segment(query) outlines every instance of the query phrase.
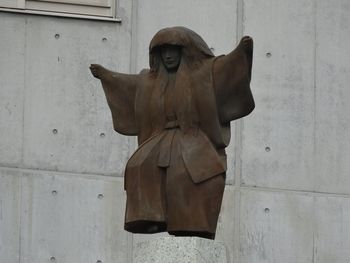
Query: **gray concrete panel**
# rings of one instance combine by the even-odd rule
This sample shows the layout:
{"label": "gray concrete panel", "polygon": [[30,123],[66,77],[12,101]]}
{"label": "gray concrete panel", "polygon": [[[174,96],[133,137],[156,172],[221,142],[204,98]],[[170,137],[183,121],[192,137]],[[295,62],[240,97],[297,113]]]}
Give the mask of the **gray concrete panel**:
{"label": "gray concrete panel", "polygon": [[316,232],[315,230],[315,263],[345,263],[349,262],[350,258],[350,199],[342,197],[317,197],[315,204]]}
{"label": "gray concrete panel", "polygon": [[129,155],[129,138],[116,134],[113,130],[111,117],[100,82],[91,75],[89,69],[90,63],[98,63],[115,70],[128,73],[130,64],[130,35],[127,22],[124,26],[114,23],[31,16],[27,20],[26,87],[25,114],[24,163],[26,167],[53,170],[86,173],[121,174]]}
{"label": "gray concrete panel", "polygon": [[19,263],[20,239],[20,231],[19,233],[20,225],[20,173],[13,170],[9,171],[4,169],[0,169],[0,262],[4,262]]}
{"label": "gray concrete panel", "polygon": [[235,191],[233,186],[226,185],[222,203],[222,205],[219,217],[215,240],[221,241],[225,244],[228,255],[228,263],[234,263],[234,232],[235,222],[234,217],[235,219],[234,201]]}
{"label": "gray concrete panel", "polygon": [[350,193],[350,179],[349,175],[350,167],[350,103],[349,104],[350,92],[349,85],[350,79],[350,2],[346,0],[332,1],[321,0],[317,2],[317,28],[316,41],[317,45],[316,54],[317,69],[316,74],[316,151],[317,156],[315,164],[316,169],[315,190],[323,192]]}
{"label": "gray concrete panel", "polygon": [[80,177],[67,174],[59,174],[39,172],[34,173],[24,173],[22,188],[21,251],[21,262],[25,263],[64,262],[84,262],[95,263],[99,261],[106,262],[126,263],[127,259],[127,233],[123,230],[125,201],[125,197],[122,180],[111,177]]}
{"label": "gray concrete panel", "polygon": [[275,192],[271,192],[251,190],[242,190],[240,217],[240,263],[269,263],[273,262],[294,263],[312,263],[313,253],[313,196],[301,195],[291,193]]}
{"label": "gray concrete panel", "polygon": [[25,33],[25,21],[23,17],[16,17],[12,15],[4,13],[0,13],[0,34],[1,38],[0,45],[0,146],[0,164],[4,165],[17,166],[21,163],[23,135],[23,96],[24,80],[25,76],[24,71]]}
{"label": "gray concrete panel", "polygon": [[307,0],[294,1],[282,0],[274,0],[268,1],[253,0],[245,1],[244,12],[244,34],[251,35],[255,41],[255,46],[252,79],[252,88],[256,103],[256,107],[253,113],[244,120],[242,164],[243,184],[253,186],[274,187],[288,189],[313,189],[313,165],[314,101],[314,2]]}
{"label": "gray concrete panel", "polygon": [[[225,150],[226,150],[227,158],[227,165],[226,180],[226,184],[230,184],[231,185],[235,183],[235,174],[236,170],[234,170],[239,168],[237,167],[236,169],[236,158],[237,158],[236,153],[236,146],[237,148],[236,141],[236,137],[235,139],[236,131],[236,126],[237,122],[233,123],[231,123],[231,141],[229,145]],[[238,161],[240,161],[240,159],[237,160]]]}

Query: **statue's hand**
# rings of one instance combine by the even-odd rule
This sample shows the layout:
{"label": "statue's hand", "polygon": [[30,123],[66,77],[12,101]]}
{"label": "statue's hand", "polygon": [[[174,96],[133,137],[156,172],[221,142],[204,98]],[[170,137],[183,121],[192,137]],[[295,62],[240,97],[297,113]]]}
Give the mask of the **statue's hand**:
{"label": "statue's hand", "polygon": [[102,66],[98,64],[91,64],[90,67],[91,72],[95,78],[101,79],[102,78],[104,73],[106,72],[106,69]]}
{"label": "statue's hand", "polygon": [[249,36],[245,36],[241,39],[240,44],[241,45],[242,45],[246,52],[252,52],[253,48],[253,39]]}

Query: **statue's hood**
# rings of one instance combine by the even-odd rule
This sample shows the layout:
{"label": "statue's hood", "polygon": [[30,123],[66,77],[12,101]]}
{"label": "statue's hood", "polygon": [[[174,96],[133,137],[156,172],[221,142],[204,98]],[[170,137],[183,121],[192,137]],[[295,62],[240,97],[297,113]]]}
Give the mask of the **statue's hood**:
{"label": "statue's hood", "polygon": [[209,57],[213,57],[214,55],[208,46],[202,38],[198,34],[191,30],[187,28],[177,26],[179,27],[171,27],[162,29],[158,32],[154,36],[150,43],[149,49],[150,55],[154,50],[155,48],[166,44],[177,45],[189,50],[191,54],[195,53],[205,55]]}

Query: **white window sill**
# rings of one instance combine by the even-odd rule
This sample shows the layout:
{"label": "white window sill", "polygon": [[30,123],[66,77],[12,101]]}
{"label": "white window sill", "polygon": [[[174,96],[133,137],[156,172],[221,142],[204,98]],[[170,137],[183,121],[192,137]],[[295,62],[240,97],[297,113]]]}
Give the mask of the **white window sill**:
{"label": "white window sill", "polygon": [[16,13],[27,14],[38,15],[51,16],[60,17],[75,18],[79,19],[96,20],[121,23],[122,22],[121,18],[104,17],[100,16],[82,15],[78,14],[62,13],[58,12],[42,11],[23,9],[8,8],[4,8],[0,7],[0,12],[7,12]]}

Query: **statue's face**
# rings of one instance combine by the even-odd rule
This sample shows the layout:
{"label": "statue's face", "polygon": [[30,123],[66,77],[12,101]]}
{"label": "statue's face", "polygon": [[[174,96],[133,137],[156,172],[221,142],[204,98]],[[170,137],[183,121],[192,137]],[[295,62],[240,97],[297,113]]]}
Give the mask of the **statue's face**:
{"label": "statue's face", "polygon": [[181,49],[179,46],[171,45],[163,45],[161,48],[161,55],[162,61],[165,67],[168,71],[175,71],[178,69],[181,59]]}

